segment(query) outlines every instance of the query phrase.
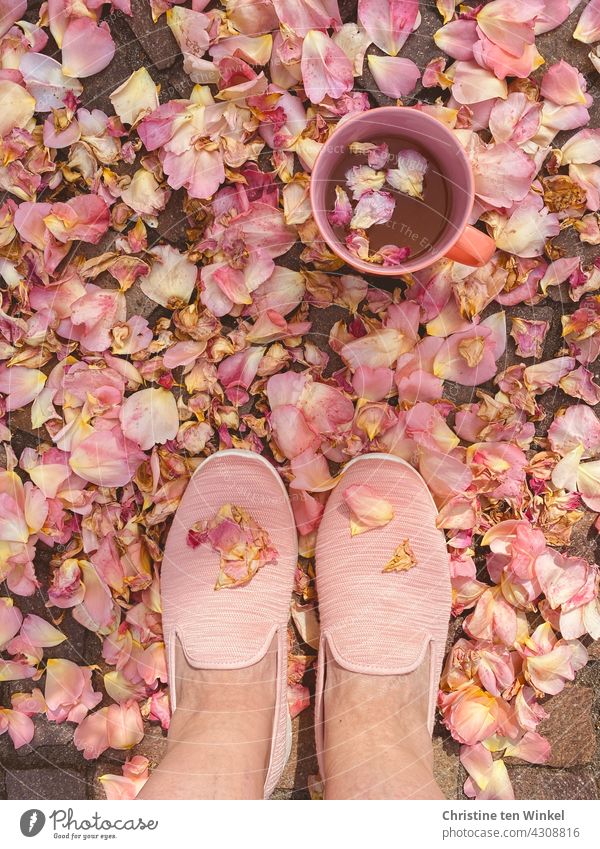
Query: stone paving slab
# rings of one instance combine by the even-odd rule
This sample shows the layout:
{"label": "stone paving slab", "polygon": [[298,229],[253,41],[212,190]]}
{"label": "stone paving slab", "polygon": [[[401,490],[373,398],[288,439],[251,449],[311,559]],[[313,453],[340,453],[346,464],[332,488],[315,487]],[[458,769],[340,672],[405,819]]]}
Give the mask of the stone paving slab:
{"label": "stone paving slab", "polygon": [[566,768],[589,764],[595,759],[597,745],[596,734],[592,714],[594,691],[588,687],[571,687],[551,699],[547,707],[550,717],[538,725],[538,730],[550,743],[552,747],[547,766]]}
{"label": "stone paving slab", "polygon": [[549,767],[531,766],[514,766],[509,772],[515,793],[515,799],[536,800],[594,800],[598,798],[598,792],[594,772],[589,768],[578,770],[555,770]]}
{"label": "stone paving slab", "polygon": [[76,772],[69,769],[58,769],[51,767],[44,768],[31,768],[19,770],[14,770],[7,774],[6,783],[8,798],[17,800],[86,799],[88,792],[88,786],[85,772]]}

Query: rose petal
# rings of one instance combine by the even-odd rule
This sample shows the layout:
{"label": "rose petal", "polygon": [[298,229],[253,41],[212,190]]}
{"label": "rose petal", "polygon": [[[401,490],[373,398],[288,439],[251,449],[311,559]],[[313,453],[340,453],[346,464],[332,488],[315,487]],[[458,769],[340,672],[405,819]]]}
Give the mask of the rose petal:
{"label": "rose petal", "polygon": [[0,38],[5,35],[14,23],[24,17],[27,7],[27,0],[1,0],[0,5]]}
{"label": "rose petal", "polygon": [[409,540],[406,539],[398,545],[390,559],[383,569],[383,573],[396,572],[404,572],[413,568],[417,565],[417,561]]}
{"label": "rose petal", "polygon": [[370,486],[357,484],[346,488],[343,493],[343,498],[350,511],[350,525],[351,537],[375,528],[382,527],[388,524],[394,516],[393,505]]}
{"label": "rose petal", "polygon": [[326,34],[317,30],[310,30],[305,37],[303,43],[301,65],[304,88],[311,102],[316,104],[321,103],[326,94],[335,100],[353,88],[353,74],[351,62],[341,48],[336,45]]}
{"label": "rose petal", "polygon": [[116,50],[108,25],[104,21],[97,25],[89,16],[71,19],[64,33],[61,46],[62,50],[63,72],[67,77],[87,77],[95,74],[107,67],[112,60]]}
{"label": "rose petal", "polygon": [[582,13],[573,34],[573,38],[587,44],[600,40],[600,0],[589,0]]}
{"label": "rose petal", "polygon": [[333,210],[328,213],[328,220],[332,226],[340,226],[344,227],[348,225],[352,216],[353,210],[348,195],[340,186],[336,185],[335,190],[336,197]]}
{"label": "rose petal", "polygon": [[0,648],[2,648],[19,632],[23,618],[20,610],[14,605],[13,600],[9,597],[0,597]]}
{"label": "rose petal", "polygon": [[391,220],[395,206],[395,201],[393,197],[389,192],[383,191],[370,191],[362,194],[356,206],[349,226],[354,229],[367,229],[376,224],[384,224]]}
{"label": "rose petal", "polygon": [[138,391],[124,400],[119,417],[124,436],[144,450],[152,448],[156,444],[162,444],[175,437],[179,426],[179,419],[176,401],[171,392],[161,388],[149,388]]}
{"label": "rose petal", "polygon": [[359,0],[358,7],[358,22],[363,26],[373,43],[390,56],[396,56],[415,27],[419,10],[419,3],[415,0]]}
{"label": "rose petal", "polygon": [[447,71],[453,80],[452,91],[453,96],[458,103],[467,105],[480,103],[495,98],[506,99],[508,92],[507,86],[504,81],[499,79],[490,71],[481,67],[474,62],[466,61],[458,61]]}
{"label": "rose petal", "polygon": [[36,107],[35,100],[24,87],[8,79],[1,79],[0,84],[0,102],[2,106],[0,121],[0,136],[4,136],[16,127],[24,127],[31,119]]}
{"label": "rose petal", "polygon": [[572,136],[563,146],[561,150],[561,164],[565,165],[570,164],[591,164],[597,162],[600,158],[600,130],[592,129],[584,129]]}
{"label": "rose petal", "polygon": [[131,480],[141,462],[146,459],[145,455],[139,450],[135,444],[125,439],[119,427],[109,431],[96,431],[79,443],[72,452],[69,461],[70,468],[80,477],[101,487],[108,487],[123,486]]}
{"label": "rose petal", "polygon": [[424,156],[416,151],[408,149],[399,151],[397,157],[397,164],[396,168],[390,169],[386,172],[386,180],[392,187],[412,197],[422,197],[423,189],[423,182],[428,167],[428,163]]}
{"label": "rose petal", "polygon": [[411,59],[392,56],[380,56],[373,54],[368,54],[368,62],[369,68],[377,86],[382,93],[392,98],[401,98],[408,95],[414,90],[421,75],[420,69]]}
{"label": "rose petal", "polygon": [[180,303],[187,303],[192,295],[196,283],[197,273],[196,266],[183,254],[169,244],[156,246],[151,253],[156,259],[149,274],[142,278],[140,286],[142,291],[147,297],[165,307],[173,306]]}
{"label": "rose petal", "polygon": [[545,97],[562,106],[579,103],[590,106],[590,98],[585,93],[587,85],[584,77],[577,69],[563,60],[559,62],[549,68],[543,76],[540,92]]}
{"label": "rose petal", "polygon": [[35,99],[37,112],[48,112],[54,109],[63,108],[68,95],[77,97],[81,95],[83,87],[79,81],[65,75],[60,63],[48,56],[38,53],[30,52],[22,56],[19,67],[29,92]]}
{"label": "rose petal", "polygon": [[135,71],[119,86],[110,94],[110,100],[116,113],[124,124],[133,125],[148,114],[158,108],[159,104],[157,88],[148,71],[144,66]]}

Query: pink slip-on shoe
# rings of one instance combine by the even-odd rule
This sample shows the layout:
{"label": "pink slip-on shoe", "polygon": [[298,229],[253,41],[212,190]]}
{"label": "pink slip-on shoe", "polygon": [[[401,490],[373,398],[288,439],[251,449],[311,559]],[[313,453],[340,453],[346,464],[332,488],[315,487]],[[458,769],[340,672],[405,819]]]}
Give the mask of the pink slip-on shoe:
{"label": "pink slip-on shoe", "polygon": [[[350,671],[376,675],[396,675],[410,673],[426,659],[429,650],[430,670],[428,729],[432,734],[440,674],[445,650],[451,603],[449,557],[443,533],[435,525],[437,509],[425,482],[413,467],[396,456],[376,453],[359,457],[347,464],[327,503],[317,536],[316,557],[316,577],[321,629],[316,691],[315,724],[318,758],[323,777],[324,695],[327,650],[339,665]],[[366,485],[393,505],[393,518],[385,525],[351,536],[350,522],[351,512],[344,499],[346,489],[355,485]],[[406,571],[383,572],[397,548],[407,540],[413,566]]]}
{"label": "pink slip-on shoe", "polygon": [[[192,477],[174,517],[167,541],[161,571],[161,592],[171,707],[176,710],[175,653],[177,639],[190,666],[206,669],[237,669],[253,665],[262,659],[276,638],[278,651],[276,695],[271,754],[265,785],[265,799],[272,793],[288,758],[291,746],[291,727],[287,699],[287,630],[290,602],[297,559],[297,536],[291,505],[283,482],[273,466],[264,458],[250,451],[224,450],[211,455],[199,465]],[[241,586],[214,588],[220,571],[220,554],[206,541],[194,547],[188,543],[188,533],[196,523],[213,519],[223,505],[234,505],[246,511],[260,528],[267,532],[277,554]]]}

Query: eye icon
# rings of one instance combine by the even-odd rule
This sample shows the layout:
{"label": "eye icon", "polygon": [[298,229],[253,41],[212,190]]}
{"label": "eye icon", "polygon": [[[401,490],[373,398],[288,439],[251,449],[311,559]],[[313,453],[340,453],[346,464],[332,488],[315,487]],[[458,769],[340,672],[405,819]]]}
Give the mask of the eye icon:
{"label": "eye icon", "polygon": [[35,836],[40,833],[44,826],[45,822],[45,815],[40,809],[30,809],[23,813],[20,819],[20,830],[24,836],[31,837]]}

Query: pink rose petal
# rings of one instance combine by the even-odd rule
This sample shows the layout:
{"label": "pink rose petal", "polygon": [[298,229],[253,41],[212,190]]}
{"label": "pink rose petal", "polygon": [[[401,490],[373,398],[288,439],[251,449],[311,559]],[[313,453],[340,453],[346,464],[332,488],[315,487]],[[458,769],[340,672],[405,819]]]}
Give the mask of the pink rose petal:
{"label": "pink rose petal", "polygon": [[92,18],[82,17],[70,21],[64,33],[62,41],[62,58],[64,74],[69,77],[85,77],[93,75],[105,69],[113,58],[116,48],[107,24],[103,22],[97,25]]}

